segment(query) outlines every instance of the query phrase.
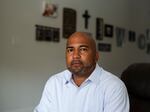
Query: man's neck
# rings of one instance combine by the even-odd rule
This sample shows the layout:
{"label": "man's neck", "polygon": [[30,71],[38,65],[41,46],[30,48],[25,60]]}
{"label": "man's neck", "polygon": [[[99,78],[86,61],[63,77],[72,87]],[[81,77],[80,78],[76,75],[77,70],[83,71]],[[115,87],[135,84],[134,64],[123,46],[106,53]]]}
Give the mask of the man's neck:
{"label": "man's neck", "polygon": [[78,87],[82,85],[81,84],[89,77],[82,77],[84,76],[80,77],[82,76],[73,75],[72,77],[74,82]]}

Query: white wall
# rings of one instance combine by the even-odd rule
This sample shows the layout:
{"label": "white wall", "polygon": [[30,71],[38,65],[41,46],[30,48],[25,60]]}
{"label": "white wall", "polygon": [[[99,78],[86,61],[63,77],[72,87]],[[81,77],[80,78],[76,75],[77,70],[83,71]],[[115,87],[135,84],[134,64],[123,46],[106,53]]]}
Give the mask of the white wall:
{"label": "white wall", "polygon": [[[49,76],[62,70],[65,69],[65,57],[64,53],[66,40],[62,38],[62,9],[65,7],[74,8],[77,12],[77,30],[91,32],[95,37],[95,17],[103,17],[105,23],[109,23],[115,26],[119,26],[124,28],[127,30],[133,29],[137,34],[144,33],[146,28],[150,28],[150,10],[149,6],[150,2],[149,0],[136,1],[138,0],[104,0],[49,0],[53,3],[57,3],[59,7],[58,12],[58,16],[56,19],[50,18],[46,18],[41,16],[42,6],[42,0],[1,0],[0,3],[0,69],[0,112],[32,112],[32,109],[36,106],[39,101],[45,83]],[[106,69],[119,76],[124,69],[130,64],[136,62],[150,62],[150,55],[146,55],[145,50],[139,50],[136,43],[132,43],[127,41],[121,49],[116,46],[115,34],[112,39],[105,38],[102,42],[112,43],[112,52],[108,53],[100,52],[100,57],[99,64],[103,66]],[[60,36],[61,38],[60,43],[44,42],[39,42],[35,41],[35,25],[37,24],[49,26],[56,27],[60,28]],[[82,15],[87,8],[90,14],[91,14],[91,18],[89,24],[89,29],[87,30],[84,29],[84,20],[82,17]]]}

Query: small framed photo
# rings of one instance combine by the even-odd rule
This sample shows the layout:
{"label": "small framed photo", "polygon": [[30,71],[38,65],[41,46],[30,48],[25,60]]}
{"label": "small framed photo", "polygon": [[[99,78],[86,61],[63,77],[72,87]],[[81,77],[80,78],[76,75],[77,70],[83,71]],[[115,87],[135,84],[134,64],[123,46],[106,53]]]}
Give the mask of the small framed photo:
{"label": "small framed photo", "polygon": [[57,15],[58,12],[57,9],[58,11],[58,6],[55,4],[53,4],[43,1],[43,10],[42,15],[46,17],[55,17],[53,18],[57,17],[58,13]]}
{"label": "small framed photo", "polygon": [[104,28],[104,32],[106,37],[113,37],[113,28],[114,30],[113,25],[107,24],[105,24]]}
{"label": "small framed photo", "polygon": [[96,39],[99,40],[103,40],[104,24],[103,19],[103,18],[96,18]]}
{"label": "small framed photo", "polygon": [[98,50],[104,52],[111,52],[111,44],[107,43],[98,43]]}
{"label": "small framed photo", "polygon": [[122,47],[125,42],[125,29],[124,28],[116,27],[115,32],[116,30],[116,42],[118,47]]}
{"label": "small framed photo", "polygon": [[147,46],[147,54],[150,54],[150,43],[148,43]]}
{"label": "small framed photo", "polygon": [[63,27],[62,32],[63,30],[63,36],[64,38],[68,38],[70,35],[76,31],[76,20],[77,22],[76,18],[77,20],[77,15],[76,10],[69,8],[63,8]]}
{"label": "small framed photo", "polygon": [[146,47],[146,38],[144,34],[140,34],[137,39],[137,43],[139,48],[141,49],[145,49]]}
{"label": "small framed photo", "polygon": [[136,40],[136,33],[133,31],[129,31],[129,32],[128,36],[129,34],[128,40],[131,42],[135,42]]}

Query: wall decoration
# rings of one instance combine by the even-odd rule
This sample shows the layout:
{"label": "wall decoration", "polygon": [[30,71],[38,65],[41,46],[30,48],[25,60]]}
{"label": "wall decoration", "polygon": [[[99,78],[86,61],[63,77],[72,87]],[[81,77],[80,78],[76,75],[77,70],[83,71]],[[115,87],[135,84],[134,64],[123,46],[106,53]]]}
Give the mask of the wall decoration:
{"label": "wall decoration", "polygon": [[147,46],[147,52],[146,50],[147,54],[150,54],[150,43],[148,43]]}
{"label": "wall decoration", "polygon": [[150,42],[150,29],[146,29],[146,39],[149,44]]}
{"label": "wall decoration", "polygon": [[70,35],[76,31],[76,11],[74,9],[68,8],[64,8],[63,11],[63,36],[64,38],[68,38]]}
{"label": "wall decoration", "polygon": [[111,50],[111,44],[105,43],[98,43],[98,50],[101,51],[106,52],[110,52]]}
{"label": "wall decoration", "polygon": [[82,15],[85,20],[85,28],[88,29],[88,20],[90,17],[89,13],[88,15],[88,10],[85,10],[85,13]]}
{"label": "wall decoration", "polygon": [[39,41],[48,41],[59,42],[60,38],[60,33],[59,28],[49,27],[48,26],[36,25],[36,40]]}
{"label": "wall decoration", "polygon": [[144,34],[140,34],[138,37],[137,43],[138,41],[138,47],[141,49],[145,49],[146,45],[146,38]]}
{"label": "wall decoration", "polygon": [[106,37],[113,37],[113,25],[105,24],[104,28],[104,32]]}
{"label": "wall decoration", "polygon": [[55,4],[53,4],[43,1],[43,11],[42,15],[46,17],[57,17],[58,13],[57,15],[58,11],[57,13],[58,6]]}
{"label": "wall decoration", "polygon": [[128,40],[131,42],[135,42],[136,40],[136,33],[133,31],[129,31],[128,34],[129,32],[128,36]]}
{"label": "wall decoration", "polygon": [[103,40],[103,33],[104,29],[103,31],[104,27],[104,23],[103,18],[96,18],[96,39],[99,40]]}
{"label": "wall decoration", "polygon": [[60,33],[58,28],[53,28],[52,31],[53,29],[52,34],[52,38],[53,36],[52,41],[55,42],[59,42],[60,40],[59,36],[60,38]]}
{"label": "wall decoration", "polygon": [[122,46],[125,41],[125,29],[123,28],[116,27],[116,42],[118,47],[122,47]]}

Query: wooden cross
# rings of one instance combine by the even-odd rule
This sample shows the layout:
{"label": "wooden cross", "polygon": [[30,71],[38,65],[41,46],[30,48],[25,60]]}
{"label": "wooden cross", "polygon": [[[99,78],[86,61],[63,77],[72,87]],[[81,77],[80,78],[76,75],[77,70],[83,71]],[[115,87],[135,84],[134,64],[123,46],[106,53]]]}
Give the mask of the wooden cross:
{"label": "wooden cross", "polygon": [[90,15],[89,15],[87,10],[86,9],[84,15],[83,13],[83,17],[85,20],[85,28],[88,29],[88,20],[90,17]]}

